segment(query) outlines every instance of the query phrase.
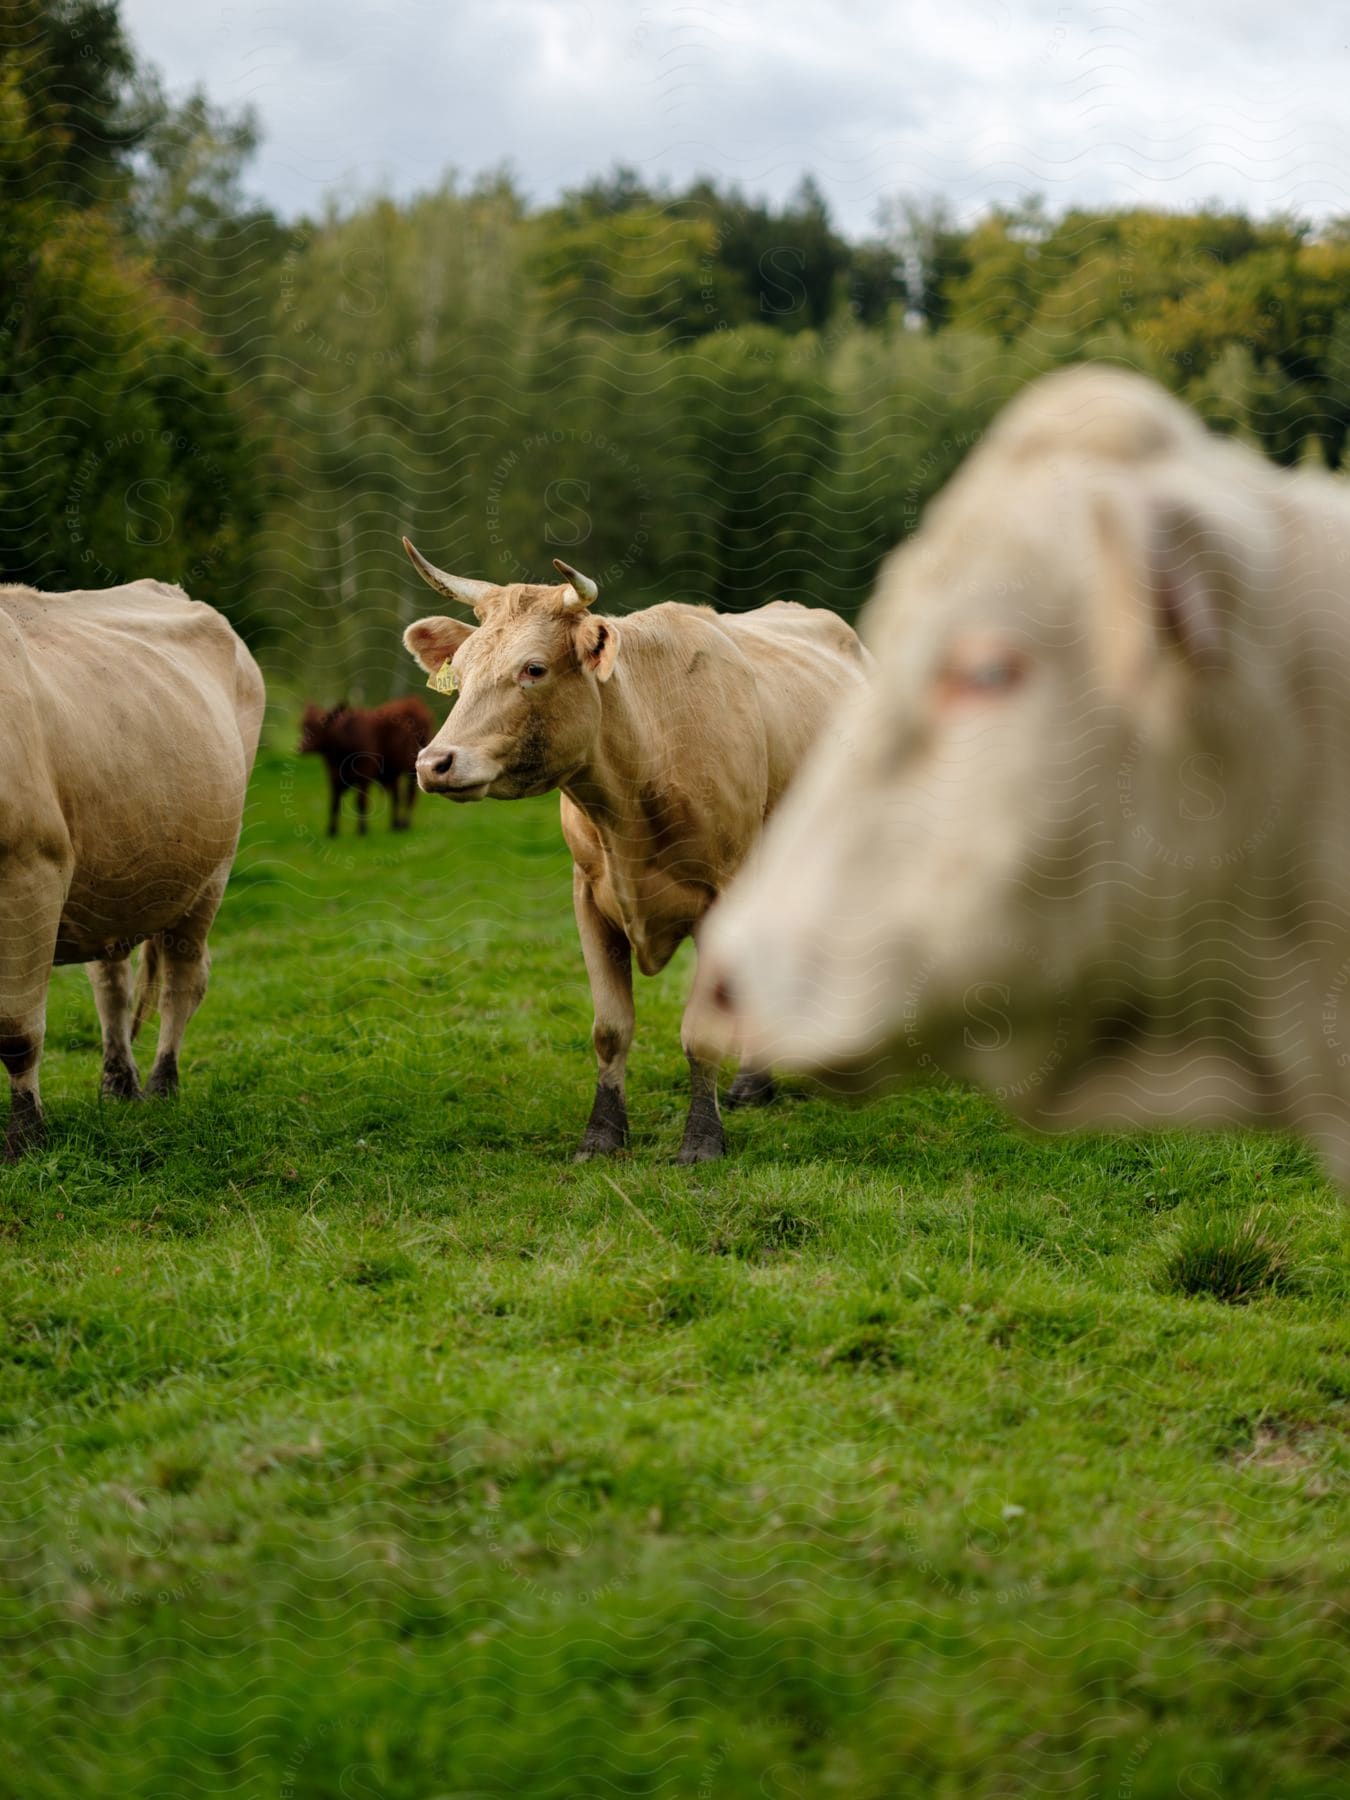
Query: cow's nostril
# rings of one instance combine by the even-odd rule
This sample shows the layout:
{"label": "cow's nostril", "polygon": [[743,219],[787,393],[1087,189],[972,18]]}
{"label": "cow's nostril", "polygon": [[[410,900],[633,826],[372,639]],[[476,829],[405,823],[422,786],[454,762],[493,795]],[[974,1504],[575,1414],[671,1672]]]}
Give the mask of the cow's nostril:
{"label": "cow's nostril", "polygon": [[449,774],[454,764],[454,751],[449,751],[439,758],[434,765],[434,772],[440,774]]}
{"label": "cow's nostril", "polygon": [[722,1012],[731,1012],[734,1008],[734,994],[730,983],[724,975],[718,978],[713,985],[711,998],[714,1006]]}

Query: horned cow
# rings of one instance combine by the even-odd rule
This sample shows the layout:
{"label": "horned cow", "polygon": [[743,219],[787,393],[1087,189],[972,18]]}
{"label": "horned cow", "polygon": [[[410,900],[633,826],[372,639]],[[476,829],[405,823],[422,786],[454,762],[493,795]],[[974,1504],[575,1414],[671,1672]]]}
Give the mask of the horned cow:
{"label": "horned cow", "polygon": [[[417,759],[421,788],[460,801],[517,798],[561,789],[562,828],[574,862],[573,903],[595,1007],[596,1095],[578,1157],[617,1150],[627,1140],[626,1062],[634,1030],[632,962],[647,976],[661,971],[738,869],[839,696],[861,682],[863,652],[852,630],[833,614],[781,601],[735,617],[686,604],[664,604],[616,619],[592,613],[596,583],[559,561],[563,585],[494,584],[446,575],[403,540],[422,578],[441,595],[475,610],[478,627],[442,615],[420,619],[404,633],[408,649],[442,685],[457,684],[458,699],[445,725]],[[726,1144],[717,1098],[716,1061],[688,1028],[681,1034],[691,1073],[691,1102],[679,1160],[692,1163],[722,1155]],[[766,1066],[743,1067],[728,1104],[758,1102],[773,1092]]]}
{"label": "horned cow", "polygon": [[[6,724],[0,768],[0,1055],[12,1087],[5,1153],[12,1159],[43,1136],[38,1074],[52,965],[86,963],[102,1027],[104,1094],[133,1098],[141,1092],[132,1046],[134,1030],[158,1000],[161,1024],[148,1092],[175,1092],[182,1033],[205,993],[209,963],[207,941],[234,856],[264,705],[263,681],[249,652],[218,612],[157,581],[145,580],[103,591],[48,594],[17,586],[0,587],[0,704]],[[134,1011],[128,955],[138,942],[144,946]]]}

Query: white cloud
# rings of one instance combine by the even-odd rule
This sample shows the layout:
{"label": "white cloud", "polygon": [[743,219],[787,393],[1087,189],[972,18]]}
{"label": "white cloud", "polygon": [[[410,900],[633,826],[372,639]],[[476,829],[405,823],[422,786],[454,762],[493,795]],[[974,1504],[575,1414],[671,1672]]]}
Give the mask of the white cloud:
{"label": "white cloud", "polygon": [[1275,10],[1256,0],[1130,0],[1129,5],[1070,5],[1034,0],[947,0],[940,5],[744,0],[496,0],[493,6],[407,0],[377,10],[345,0],[237,0],[185,8],[181,0],[124,0],[124,14],[141,51],[160,66],[174,89],[201,82],[221,102],[256,105],[266,133],[254,185],[287,214],[316,208],[329,188],[351,195],[383,186],[402,194],[433,184],[448,166],[469,174],[507,162],[539,200],[622,162],[678,182],[702,171],[781,198],[808,168],[816,173],[846,229],[866,230],[879,198],[900,188],[946,194],[963,209],[1040,190],[1052,201],[1197,203],[1212,197],[1261,211],[1350,212],[1350,128],[1341,99],[1350,69],[1350,15],[1329,0]]}

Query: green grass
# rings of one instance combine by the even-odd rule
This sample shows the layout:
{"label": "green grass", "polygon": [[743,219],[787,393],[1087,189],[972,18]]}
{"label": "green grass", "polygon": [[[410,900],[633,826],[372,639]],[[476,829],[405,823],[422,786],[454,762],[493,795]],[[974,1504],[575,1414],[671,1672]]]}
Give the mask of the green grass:
{"label": "green grass", "polygon": [[640,988],[630,1154],[603,1166],[568,1161],[590,1104],[589,1008],[553,801],[460,809],[423,803],[412,837],[323,840],[320,770],[273,755],[260,764],[239,864],[216,931],[213,988],[187,1039],[181,1101],[135,1108],[99,1101],[94,1007],[80,970],[57,972],[44,1074],[51,1147],[0,1181],[3,1270],[3,1794],[155,1797],[803,1796],[1329,1796],[1342,1793],[1350,1738],[1345,1210],[1299,1145],[1256,1137],[1027,1138],[972,1092],[935,1083],[853,1110],[792,1087],[774,1110],[730,1119],[731,1159],[696,1171],[674,1167],[686,1090],[677,1021],[689,960]]}

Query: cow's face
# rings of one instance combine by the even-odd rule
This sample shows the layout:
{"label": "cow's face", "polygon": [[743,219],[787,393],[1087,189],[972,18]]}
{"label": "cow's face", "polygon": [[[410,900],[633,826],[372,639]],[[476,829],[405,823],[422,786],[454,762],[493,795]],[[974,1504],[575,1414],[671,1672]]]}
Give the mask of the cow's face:
{"label": "cow's face", "polygon": [[481,584],[472,602],[482,622],[477,628],[447,617],[421,618],[404,633],[405,644],[425,669],[449,688],[444,672],[448,664],[457,698],[444,726],[417,757],[417,778],[424,791],[460,801],[534,796],[564,785],[584,769],[594,750],[600,719],[600,690],[613,672],[620,642],[614,622],[587,613],[588,599],[570,583],[559,586],[516,585],[496,588]]}
{"label": "cow's face", "polygon": [[1233,568],[1257,571],[1269,546],[1232,540],[1221,485],[1177,506],[1174,482],[1143,492],[1110,469],[1084,472],[1081,459],[1015,466],[991,454],[987,469],[973,464],[884,573],[866,628],[877,662],[874,681],[837,716],[768,829],[758,857],[707,920],[700,955],[701,1018],[711,1042],[738,1048],[751,1062],[833,1071],[855,1087],[921,1067],[940,1067],[988,1085],[1015,1111],[1037,1118],[1084,1051],[1085,1037],[1113,1014],[1123,1031],[1177,974],[1177,919],[1223,894],[1252,834],[1276,820],[1282,783],[1280,694],[1248,676],[1261,659],[1229,655],[1222,637],[1234,611]]}
{"label": "cow's face", "polygon": [[346,709],[342,706],[326,709],[314,703],[307,703],[302,714],[301,728],[298,749],[299,753],[320,753],[328,746],[334,723]]}

